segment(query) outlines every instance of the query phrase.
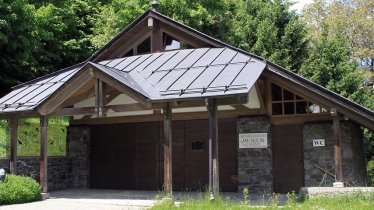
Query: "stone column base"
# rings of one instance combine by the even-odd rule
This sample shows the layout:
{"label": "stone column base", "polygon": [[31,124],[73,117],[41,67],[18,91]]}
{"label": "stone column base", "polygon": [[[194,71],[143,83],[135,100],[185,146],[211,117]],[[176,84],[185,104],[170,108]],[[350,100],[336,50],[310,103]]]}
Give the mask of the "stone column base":
{"label": "stone column base", "polygon": [[344,183],[342,182],[334,182],[333,185],[333,187],[339,188],[343,188],[344,187]]}

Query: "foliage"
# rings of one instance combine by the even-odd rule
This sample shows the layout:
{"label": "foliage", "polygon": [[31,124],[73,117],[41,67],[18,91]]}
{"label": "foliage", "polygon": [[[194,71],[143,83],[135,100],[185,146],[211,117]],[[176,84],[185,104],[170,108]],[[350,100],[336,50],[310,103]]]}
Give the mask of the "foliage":
{"label": "foliage", "polygon": [[[314,198],[307,198],[304,200],[295,200],[294,198],[295,196],[291,194],[288,201],[281,209],[291,210],[296,209],[304,210],[305,209],[352,209],[371,209],[374,204],[374,194],[357,192],[349,195],[331,196],[326,195]],[[218,195],[214,201],[209,200],[208,196],[205,197],[201,196],[196,199],[183,199],[179,205],[175,205],[174,203],[169,200],[162,200],[153,207],[152,206],[151,210],[165,209],[177,209],[192,210],[197,209],[218,210],[222,209],[223,210],[229,209],[232,210],[247,209],[245,210],[254,209],[279,209],[278,205],[277,196],[273,195],[270,202],[263,201],[264,205],[260,207],[256,206],[244,205],[240,202],[236,202],[233,200],[220,198]]]}
{"label": "foliage", "polygon": [[33,56],[39,45],[35,29],[37,25],[35,17],[35,9],[33,5],[28,4],[27,0],[0,0],[0,67],[1,71],[0,78],[0,96],[10,91],[10,87],[19,83],[19,81],[25,81],[36,76],[40,73],[37,68],[37,61],[34,55]]}
{"label": "foliage", "polygon": [[286,0],[277,0],[273,1],[269,0],[254,0],[252,1],[240,1],[235,5],[237,10],[233,19],[232,26],[230,30],[229,42],[238,47],[264,57],[292,71],[297,73],[301,66],[307,54],[306,48],[307,44],[305,27],[303,25],[299,20],[298,16],[292,11],[290,12],[291,3]]}
{"label": "foliage", "polygon": [[[191,2],[183,0],[159,0],[160,6],[159,11],[163,14],[209,35],[222,38],[227,32],[230,22],[231,12],[228,3],[224,0],[195,0]],[[96,47],[101,47],[105,44],[116,34],[132,22],[145,11],[150,8],[150,1],[146,0],[113,0],[108,4],[103,6],[102,12],[100,14],[94,27],[95,35],[93,38],[94,43]]]}
{"label": "foliage", "polygon": [[370,186],[373,186],[374,188],[374,157],[372,157],[372,158],[368,163],[367,169],[368,173],[369,182]]}
{"label": "foliage", "polygon": [[353,57],[357,59],[362,68],[374,71],[374,34],[372,30],[374,27],[374,2],[371,0],[336,0],[332,1],[322,0],[316,0],[303,11],[304,20],[311,26],[311,31],[313,32],[313,36],[317,36],[321,33],[322,29],[319,23],[324,22],[328,25],[330,33],[339,34],[344,35],[352,51]]}
{"label": "foliage", "polygon": [[300,74],[316,83],[321,85],[331,90],[355,101],[361,102],[361,93],[360,88],[362,85],[362,75],[357,70],[357,63],[351,58],[349,49],[344,38],[337,35],[330,35],[327,30],[324,30],[319,39],[313,39],[310,48],[310,53],[309,57],[303,65],[300,71]]}
{"label": "foliage", "polygon": [[41,187],[36,181],[29,177],[20,176],[8,174],[5,179],[4,182],[0,182],[0,205],[9,204],[25,203],[30,202],[41,200]]}
{"label": "foliage", "polygon": [[[18,133],[17,152],[19,156],[38,156],[40,153],[40,126],[39,119],[31,118],[32,119],[22,120],[19,123]],[[67,118],[50,118],[48,128],[48,156],[66,156],[66,137],[68,122]],[[6,156],[9,148],[9,136],[8,125],[4,123],[4,125],[0,125],[0,157]]]}

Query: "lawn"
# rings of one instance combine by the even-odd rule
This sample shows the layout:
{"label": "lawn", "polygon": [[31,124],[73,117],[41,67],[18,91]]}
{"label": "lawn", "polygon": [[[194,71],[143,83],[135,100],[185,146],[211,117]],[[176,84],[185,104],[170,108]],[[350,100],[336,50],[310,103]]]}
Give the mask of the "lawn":
{"label": "lawn", "polygon": [[[39,119],[35,118],[28,119],[23,119],[19,121],[18,135],[17,142],[17,149],[18,156],[38,156],[40,149],[40,126]],[[66,156],[66,139],[67,127],[69,123],[68,118],[50,118],[48,128],[48,156]],[[4,121],[0,121],[0,157],[4,157],[8,155],[9,151],[9,144],[10,140],[9,131],[9,126],[7,122],[3,120]]]}
{"label": "lawn", "polygon": [[187,210],[239,210],[243,209],[247,210],[254,209],[283,209],[290,210],[288,209],[317,210],[322,209],[326,210],[345,209],[354,209],[365,210],[374,209],[374,194],[355,193],[351,195],[344,195],[332,197],[333,196],[323,196],[316,198],[307,199],[299,200],[295,199],[295,196],[290,196],[288,202],[283,206],[279,207],[277,204],[277,199],[271,199],[266,205],[256,206],[251,206],[247,204],[251,202],[242,201],[238,202],[231,201],[227,199],[217,198],[213,201],[210,201],[206,196],[195,199],[190,199],[184,200],[178,205],[174,204],[168,200],[161,200],[150,210],[164,210],[168,209]]}

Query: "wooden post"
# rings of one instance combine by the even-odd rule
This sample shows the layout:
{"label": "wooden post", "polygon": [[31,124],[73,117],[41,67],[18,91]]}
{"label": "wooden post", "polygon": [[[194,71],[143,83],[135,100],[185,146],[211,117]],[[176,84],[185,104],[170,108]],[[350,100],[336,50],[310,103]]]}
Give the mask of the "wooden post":
{"label": "wooden post", "polygon": [[18,119],[16,116],[12,116],[11,120],[10,118],[11,128],[11,136],[10,155],[10,160],[9,165],[10,173],[15,174],[17,173],[17,141],[18,123]]}
{"label": "wooden post", "polygon": [[106,106],[106,99],[105,82],[104,84],[101,80],[97,79],[95,86],[95,105],[96,109],[97,117],[101,117],[105,116],[103,113],[103,108],[105,104]]}
{"label": "wooden post", "polygon": [[340,123],[339,114],[336,109],[331,109],[331,113],[333,117],[333,132],[334,144],[335,164],[335,182],[342,182],[343,180],[342,170],[341,159],[341,144],[340,127]]}
{"label": "wooden post", "polygon": [[219,192],[219,169],[218,148],[218,127],[217,112],[217,108],[216,99],[206,99],[206,106],[209,113],[209,190],[211,193],[215,193]]}
{"label": "wooden post", "polygon": [[169,101],[163,109],[163,131],[164,141],[163,145],[164,159],[164,184],[165,192],[170,193],[172,193],[172,141],[172,111]]}
{"label": "wooden post", "polygon": [[152,53],[161,52],[163,51],[163,40],[162,33],[159,28],[158,24],[159,24],[157,20],[156,19],[151,17],[148,21],[148,27],[152,30],[151,41],[151,51]]}
{"label": "wooden post", "polygon": [[41,136],[40,155],[40,183],[42,187],[42,191],[43,193],[47,193],[48,191],[47,181],[48,177],[47,172],[47,141],[48,143],[47,137],[48,119],[46,116],[42,116],[40,119],[41,132]]}

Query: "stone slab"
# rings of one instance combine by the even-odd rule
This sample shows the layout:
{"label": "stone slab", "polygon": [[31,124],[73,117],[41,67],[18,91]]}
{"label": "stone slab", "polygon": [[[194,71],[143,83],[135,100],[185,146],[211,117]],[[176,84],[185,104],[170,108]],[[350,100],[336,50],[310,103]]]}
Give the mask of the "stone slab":
{"label": "stone slab", "polygon": [[299,197],[302,197],[307,196],[310,198],[321,196],[325,196],[327,195],[329,196],[344,195],[356,193],[374,193],[374,187],[346,187],[342,188],[338,187],[302,187],[299,192]]}

